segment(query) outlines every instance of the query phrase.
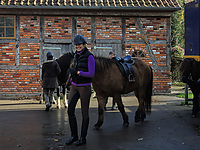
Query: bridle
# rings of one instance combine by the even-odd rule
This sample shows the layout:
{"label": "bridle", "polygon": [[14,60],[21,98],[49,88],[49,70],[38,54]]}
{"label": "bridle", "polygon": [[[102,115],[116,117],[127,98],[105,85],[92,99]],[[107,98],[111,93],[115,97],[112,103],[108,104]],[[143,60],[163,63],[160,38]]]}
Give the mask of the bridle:
{"label": "bridle", "polygon": [[192,72],[191,74],[192,71],[190,67],[190,72],[188,78],[188,80],[197,84],[200,84],[200,83],[194,80],[192,76]]}
{"label": "bridle", "polygon": [[193,82],[197,83],[197,81],[193,80],[191,72],[188,77],[188,81],[189,80]]}

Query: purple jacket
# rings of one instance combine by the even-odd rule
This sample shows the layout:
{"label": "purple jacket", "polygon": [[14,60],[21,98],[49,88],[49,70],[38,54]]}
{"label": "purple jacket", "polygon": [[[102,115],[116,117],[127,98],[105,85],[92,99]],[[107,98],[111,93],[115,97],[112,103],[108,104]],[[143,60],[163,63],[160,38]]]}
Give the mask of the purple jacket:
{"label": "purple jacket", "polygon": [[[95,73],[95,60],[93,55],[90,55],[88,58],[88,72],[86,72],[80,71],[79,77],[80,76],[88,78],[93,78]],[[79,86],[86,86],[91,85],[91,83],[77,84],[73,83],[71,78],[71,81],[72,85]],[[78,53],[82,53],[84,50],[80,52],[76,52]]]}

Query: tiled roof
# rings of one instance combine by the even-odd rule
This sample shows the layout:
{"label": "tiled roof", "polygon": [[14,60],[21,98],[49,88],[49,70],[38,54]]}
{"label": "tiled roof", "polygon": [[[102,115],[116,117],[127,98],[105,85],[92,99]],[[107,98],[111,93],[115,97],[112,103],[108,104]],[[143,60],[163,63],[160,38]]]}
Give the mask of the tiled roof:
{"label": "tiled roof", "polygon": [[178,2],[177,0],[0,0],[0,5],[1,7],[6,6],[33,6],[46,6],[51,7],[56,6],[58,7],[62,6],[62,7],[66,6],[75,7],[73,6],[86,7],[108,7],[112,8],[119,7],[125,7],[123,8],[129,7],[136,8],[141,7],[145,9],[145,7],[148,8],[179,8],[181,7]]}

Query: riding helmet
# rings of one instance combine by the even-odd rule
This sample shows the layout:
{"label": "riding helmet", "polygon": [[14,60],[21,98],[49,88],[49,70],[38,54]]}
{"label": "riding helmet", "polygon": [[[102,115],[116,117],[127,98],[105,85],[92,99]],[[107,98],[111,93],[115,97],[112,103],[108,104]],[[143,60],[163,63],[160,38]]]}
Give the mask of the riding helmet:
{"label": "riding helmet", "polygon": [[53,59],[53,53],[52,52],[48,52],[47,55],[47,59]]}
{"label": "riding helmet", "polygon": [[74,44],[81,44],[84,43],[82,44],[87,43],[85,37],[82,35],[77,35],[74,39]]}

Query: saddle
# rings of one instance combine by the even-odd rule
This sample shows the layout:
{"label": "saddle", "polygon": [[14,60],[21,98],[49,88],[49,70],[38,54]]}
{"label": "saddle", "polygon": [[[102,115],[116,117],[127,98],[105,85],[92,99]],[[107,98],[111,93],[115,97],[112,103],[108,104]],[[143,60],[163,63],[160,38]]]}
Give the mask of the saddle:
{"label": "saddle", "polygon": [[118,66],[122,74],[125,78],[126,81],[133,82],[135,81],[135,75],[134,70],[132,66],[135,62],[131,57],[130,55],[126,55],[128,56],[123,57],[125,58],[115,57],[117,66]]}

